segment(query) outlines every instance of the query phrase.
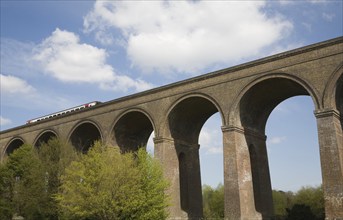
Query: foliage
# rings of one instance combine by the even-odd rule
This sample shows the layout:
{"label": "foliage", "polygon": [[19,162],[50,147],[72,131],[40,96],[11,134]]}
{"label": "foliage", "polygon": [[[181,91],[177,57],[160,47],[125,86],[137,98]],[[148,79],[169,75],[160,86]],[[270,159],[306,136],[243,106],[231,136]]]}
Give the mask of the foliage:
{"label": "foliage", "polygon": [[286,216],[287,214],[287,213],[286,209],[290,209],[293,205],[294,192],[289,192],[279,191],[273,190],[272,192],[274,208],[274,215],[278,217]]}
{"label": "foliage", "polygon": [[317,187],[303,187],[298,191],[294,200],[295,205],[296,204],[303,204],[311,208],[311,209],[313,213],[316,217],[318,219],[324,219],[325,216],[324,201],[323,191],[321,186]]}
{"label": "foliage", "polygon": [[61,184],[60,178],[64,173],[66,167],[70,165],[71,162],[77,160],[79,156],[76,151],[74,147],[69,143],[63,142],[56,138],[51,138],[47,143],[43,143],[38,149],[39,158],[42,164],[44,176],[46,197],[47,196],[45,203],[45,216],[51,220],[58,219],[59,214],[58,211],[58,204],[54,197],[58,192],[58,190]]}
{"label": "foliage", "polygon": [[134,219],[164,219],[168,216],[166,211],[167,197],[164,193],[169,184],[164,180],[162,170],[158,162],[142,149],[135,153],[121,154],[117,148],[104,146],[98,143],[85,155],[79,156],[72,146],[57,139],[51,139],[36,149],[26,144],[14,151],[0,167],[0,219],[9,219],[17,215],[22,216],[26,219]]}
{"label": "foliage", "polygon": [[203,202],[204,218],[207,219],[223,219],[224,217],[224,186],[220,183],[214,190],[211,186],[205,185],[203,187]]}
{"label": "foliage", "polygon": [[[275,216],[279,219],[289,219],[287,220],[296,219],[294,220],[301,219],[309,219],[320,220],[325,218],[324,200],[323,195],[322,187],[320,186],[318,187],[303,187],[295,193],[289,192],[277,191],[273,190],[273,196],[274,208]],[[314,215],[310,218],[308,217]]]}
{"label": "foliage", "polygon": [[[63,143],[57,139],[53,139],[46,143],[41,145],[38,150],[29,145],[24,145],[12,153],[0,167],[0,219],[9,219],[16,214],[22,216],[26,219],[149,219],[163,219],[167,218],[166,208],[168,204],[168,199],[164,192],[168,186],[163,177],[163,173],[159,163],[142,149],[134,153],[121,154],[119,149],[111,146],[105,146],[98,142],[90,150],[87,155],[78,155],[70,144]],[[278,219],[324,219],[324,203],[322,187],[304,187],[295,193],[278,191],[273,190],[273,195],[275,214]],[[208,219],[222,219],[224,215],[224,187],[220,184],[214,189],[209,186],[203,186],[203,197],[204,217]]]}
{"label": "foliage", "polygon": [[2,166],[1,183],[1,195],[5,194],[4,198],[9,204],[4,211],[2,205],[0,212],[8,217],[16,213],[23,216],[27,219],[42,219],[44,214],[45,199],[46,197],[44,187],[44,174],[42,171],[42,164],[41,164],[37,154],[30,145],[24,145],[12,153],[7,159],[6,163]]}
{"label": "foliage", "polygon": [[170,184],[163,178],[163,171],[159,161],[153,159],[151,155],[144,150],[144,148],[140,148],[137,152],[134,157],[136,164],[140,174],[140,181],[141,189],[143,192],[143,206],[140,215],[140,219],[165,219],[169,216],[166,211],[166,207],[168,206],[168,199],[165,193],[165,191]]}
{"label": "foliage", "polygon": [[287,216],[286,220],[308,220],[312,219],[312,220],[316,219],[316,217],[312,212],[310,207],[306,205],[302,204],[295,204],[291,209],[287,209]]}
{"label": "foliage", "polygon": [[58,219],[58,207],[54,197],[60,184],[59,181],[60,175],[64,173],[64,168],[73,160],[77,158],[72,146],[68,144],[63,143],[57,139],[52,139],[47,143],[42,144],[38,150],[29,145],[24,145],[14,151],[0,167],[0,219],[11,219],[15,214],[22,216],[26,219]]}
{"label": "foliage", "polygon": [[[325,215],[324,210],[324,202],[322,188],[321,186],[317,187],[304,187],[295,193],[291,192],[287,192],[272,190],[273,198],[275,219],[300,220],[303,219],[320,220],[324,219]],[[224,188],[222,184],[219,184],[216,189],[206,185],[203,186],[203,199],[204,219],[224,219]]]}
{"label": "foliage", "polygon": [[62,177],[62,184],[60,193],[55,197],[61,206],[66,218],[83,219],[165,219],[167,214],[165,209],[167,205],[167,198],[164,192],[167,186],[167,184],[163,177],[162,171],[158,163],[142,149],[135,154],[129,153],[121,154],[119,149],[111,146],[105,146],[98,142],[89,150],[88,154],[82,156],[80,160],[71,163]]}
{"label": "foliage", "polygon": [[12,173],[5,164],[0,164],[0,219],[11,219],[12,216],[14,212],[13,207],[13,200],[12,202],[13,194],[13,188],[14,183],[12,180]]}

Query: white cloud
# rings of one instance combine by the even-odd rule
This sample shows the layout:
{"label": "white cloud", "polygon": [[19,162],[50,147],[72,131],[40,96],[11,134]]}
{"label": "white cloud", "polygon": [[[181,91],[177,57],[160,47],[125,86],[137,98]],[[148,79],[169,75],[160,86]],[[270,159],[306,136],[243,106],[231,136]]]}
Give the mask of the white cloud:
{"label": "white cloud", "polygon": [[12,39],[4,38],[0,37],[1,51],[0,49],[1,56],[0,61],[1,63],[0,68],[2,74],[7,75],[12,75],[14,74],[19,77],[25,78],[39,74],[39,71],[35,62],[32,62],[31,56],[32,50],[35,46],[35,44],[30,42],[23,42]]}
{"label": "white cloud", "polygon": [[123,75],[115,75],[114,80],[111,82],[105,82],[100,84],[100,88],[104,89],[105,90],[109,90],[118,91],[122,90],[126,91],[130,88],[133,88],[136,92],[147,90],[152,88],[153,87],[152,84],[146,82],[140,79],[133,80],[133,79],[127,76]]}
{"label": "white cloud", "polygon": [[[289,0],[279,0],[277,1],[281,4],[279,5],[286,6],[287,6],[299,4],[303,3],[303,1]],[[328,3],[328,0],[307,0],[304,2],[315,4],[321,4],[325,3],[324,4]]]}
{"label": "white cloud", "polygon": [[[1,102],[1,106],[10,106],[18,108],[31,109],[38,109],[42,110],[52,108],[50,107],[56,108],[56,107],[61,109],[72,106],[72,103],[65,98],[59,96],[55,94],[50,94],[41,92],[29,84],[24,80],[18,77],[10,75],[6,75],[0,74],[0,80]],[[53,99],[50,97],[54,97]]]}
{"label": "white cloud", "polygon": [[151,155],[154,155],[154,143],[153,139],[154,137],[154,133],[152,133],[149,138],[147,143],[146,148],[147,152]]}
{"label": "white cloud", "polygon": [[208,149],[207,154],[222,154],[223,152],[223,148],[221,147],[212,147]]}
{"label": "white cloud", "polygon": [[283,6],[287,6],[296,4],[297,2],[298,1],[284,0],[279,0],[278,2]]}
{"label": "white cloud", "polygon": [[323,12],[322,15],[323,19],[328,22],[331,22],[335,16],[335,14],[333,13],[327,13]]}
{"label": "white cloud", "polygon": [[312,32],[312,25],[311,24],[306,22],[303,22],[301,23],[308,32]]}
{"label": "white cloud", "polygon": [[204,149],[207,155],[208,154],[221,154],[223,153],[223,149],[221,139],[221,135],[220,131],[215,130],[211,130],[205,127],[201,130],[199,138],[200,148]]}
{"label": "white cloud", "polygon": [[105,35],[104,42],[115,42],[108,34],[112,30],[119,30],[121,34],[118,40],[125,39],[125,48],[132,65],[146,71],[168,72],[172,71],[183,72],[194,72],[220,64],[225,64],[258,54],[263,48],[277,42],[284,37],[292,30],[293,26],[290,22],[278,15],[270,16],[263,12],[265,1],[246,1],[242,2],[228,1],[152,1],[148,2],[114,1],[96,1],[93,10],[84,18],[84,27],[86,32],[95,32],[98,39]]}
{"label": "white cloud", "polygon": [[137,91],[140,91],[152,87],[152,85],[140,80],[135,80],[125,76],[116,74],[112,66],[106,63],[107,53],[105,49],[98,48],[89,44],[81,43],[79,37],[72,32],[61,30],[57,28],[52,34],[52,35],[43,41],[36,49],[33,59],[40,62],[44,71],[62,82],[75,83],[94,83],[99,85],[103,89],[123,91],[133,88]]}
{"label": "white cloud", "polygon": [[35,89],[25,81],[17,77],[13,76],[0,74],[0,78],[1,92],[3,94],[31,94],[35,92]]}
{"label": "white cloud", "polygon": [[267,144],[270,145],[276,145],[281,143],[285,141],[286,139],[286,137],[284,136],[280,137],[271,137],[268,141],[267,139]]}
{"label": "white cloud", "polygon": [[4,126],[9,125],[13,122],[9,119],[5,118],[1,116],[0,117],[0,126]]}
{"label": "white cloud", "polygon": [[87,44],[80,44],[78,36],[71,32],[56,29],[51,36],[44,40],[37,50],[34,59],[39,61],[43,64],[43,68],[54,77],[61,81],[68,82],[85,82],[94,83],[108,81],[112,81],[114,77],[113,74],[113,70],[111,66],[106,64],[106,51],[103,49],[99,49]]}
{"label": "white cloud", "polygon": [[328,2],[328,0],[306,0],[309,2],[315,4],[327,4]]}

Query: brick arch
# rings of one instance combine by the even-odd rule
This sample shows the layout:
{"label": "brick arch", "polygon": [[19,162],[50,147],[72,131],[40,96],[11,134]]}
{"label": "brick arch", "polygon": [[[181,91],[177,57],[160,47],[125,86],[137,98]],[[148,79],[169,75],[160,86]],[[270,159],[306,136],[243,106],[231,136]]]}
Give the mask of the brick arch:
{"label": "brick arch", "polygon": [[[340,128],[343,134],[343,72],[343,68],[340,76],[337,81],[335,90],[334,94],[335,102],[335,107],[339,114],[340,120]],[[341,151],[342,169],[343,171],[343,151]],[[343,135],[341,135],[342,139],[341,137],[341,145],[343,145]]]}
{"label": "brick arch", "polygon": [[339,80],[338,78],[335,94],[335,101],[336,107],[340,113],[342,122],[343,120],[343,73],[341,73]]}
{"label": "brick arch", "polygon": [[[177,131],[173,130],[174,122],[189,123],[189,126],[192,126],[192,122],[188,120],[196,120],[201,118],[201,119],[197,124],[193,124],[194,133],[187,138],[190,140],[183,140],[189,142],[197,142],[199,133],[202,127],[209,117],[218,112],[220,114],[222,125],[226,124],[225,123],[225,118],[221,107],[215,99],[210,96],[206,94],[200,93],[191,93],[193,94],[188,94],[178,99],[174,102],[172,104],[167,112],[166,117],[166,126],[169,126],[170,136],[175,139],[181,138],[179,136],[182,132],[181,130]],[[207,112],[196,115],[192,115],[191,111],[195,112],[198,110]],[[177,117],[182,117],[187,120],[179,119],[175,121],[171,118],[176,116]],[[183,129],[182,126],[179,125],[179,129]],[[190,117],[187,117],[187,114],[191,114]],[[168,136],[166,133],[164,136]],[[175,115],[179,114],[179,116]],[[205,105],[201,104],[207,104]]]}
{"label": "brick arch", "polygon": [[33,143],[34,147],[39,147],[43,144],[48,142],[51,138],[58,138],[57,132],[51,129],[47,129],[47,130],[42,131],[36,138],[34,142]]}
{"label": "brick arch", "polygon": [[[320,150],[320,156],[322,164],[321,168],[322,172],[323,186],[323,190],[325,201],[325,209],[326,217],[332,219],[343,216],[343,203],[337,203],[336,201],[342,200],[343,184],[343,61],[340,64],[331,75],[326,85],[324,92],[322,101],[323,105],[323,109],[319,109],[316,113]],[[331,168],[335,166],[335,170]]]}
{"label": "brick arch", "polygon": [[[2,154],[7,143],[15,135],[21,135],[31,142],[42,129],[54,127],[60,132],[61,137],[67,137],[76,123],[88,118],[96,119],[104,133],[100,132],[105,137],[110,136],[115,117],[126,110],[141,106],[148,112],[152,109],[151,114],[156,124],[157,136],[154,141],[157,158],[161,160],[165,176],[172,182],[169,192],[171,199],[171,205],[169,209],[171,218],[187,218],[187,214],[193,214],[194,203],[189,201],[198,199],[196,195],[192,197],[194,190],[199,186],[190,184],[188,198],[180,206],[180,169],[187,169],[195,166],[198,159],[196,155],[199,147],[193,136],[188,138],[172,138],[169,129],[168,114],[180,106],[193,106],[182,101],[197,92],[213,94],[214,99],[204,94],[204,98],[208,98],[212,101],[216,99],[221,106],[224,116],[222,128],[224,159],[225,214],[225,218],[236,219],[269,219],[267,210],[264,206],[269,201],[257,199],[268,197],[258,185],[267,186],[263,174],[267,169],[265,165],[266,158],[263,149],[266,139],[263,132],[263,117],[268,117],[255,111],[252,115],[258,116],[262,115],[260,120],[255,121],[253,116],[244,119],[243,128],[240,117],[242,112],[249,113],[250,105],[255,97],[264,97],[257,90],[258,86],[278,88],[274,86],[288,84],[296,90],[288,95],[265,93],[274,97],[274,102],[270,103],[256,99],[258,104],[264,104],[263,109],[270,109],[283,98],[293,95],[306,94],[311,96],[315,104],[322,165],[323,189],[325,197],[326,217],[331,219],[343,216],[343,206],[337,206],[337,201],[342,200],[343,185],[342,134],[340,118],[336,103],[340,103],[341,91],[341,83],[336,83],[342,73],[342,53],[343,37],[335,39],[232,67],[157,88],[104,103],[98,107],[60,118],[56,118],[35,124],[30,124],[5,131],[1,131],[1,138],[0,145]],[[183,175],[186,185],[198,177]],[[175,111],[173,116],[186,118],[182,111]],[[261,169],[251,175],[251,167],[257,167],[262,163]],[[211,113],[215,111],[210,102],[204,101]],[[251,181],[257,178],[261,184],[255,184]],[[256,189],[259,190],[259,196],[254,195]],[[185,168],[180,168],[179,161]],[[177,152],[175,146],[182,151]],[[195,171],[189,173],[193,175]]]}
{"label": "brick arch", "polygon": [[124,112],[118,117],[113,126],[112,131],[113,139],[116,145],[120,148],[122,152],[132,151],[136,151],[140,147],[146,147],[149,137],[154,130],[155,132],[155,124],[151,116],[147,112],[143,110],[138,108],[133,108],[135,109],[130,109]]}
{"label": "brick arch", "polygon": [[270,114],[275,107],[283,101],[289,98],[300,95],[306,95],[311,97],[314,103],[315,109],[320,109],[321,105],[319,99],[318,91],[311,86],[308,82],[296,76],[285,73],[273,73],[275,74],[270,74],[259,77],[253,80],[247,85],[243,89],[236,99],[229,113],[229,124],[232,125],[248,128],[256,131],[264,135],[264,133],[266,122]]}
{"label": "brick arch", "polygon": [[178,164],[178,173],[180,192],[180,204],[181,208],[186,214],[189,219],[199,219],[203,217],[202,197],[201,176],[200,171],[199,148],[198,140],[201,129],[207,120],[215,113],[219,112],[222,118],[222,124],[223,122],[223,117],[222,110],[214,99],[206,95],[197,93],[199,94],[188,94],[175,101],[168,112],[167,117],[170,134],[173,141],[177,156]]}
{"label": "brick arch", "polygon": [[[337,81],[335,95],[335,102],[336,108],[339,113],[340,117],[340,125],[342,132],[343,130],[343,73],[341,73],[340,77]],[[343,134],[342,136],[341,145],[343,145]],[[341,158],[342,158],[342,162],[343,160],[343,152]],[[343,168],[343,162],[342,163],[342,170]]]}
{"label": "brick arch", "polygon": [[89,149],[94,143],[94,142],[98,140],[102,141],[103,140],[103,136],[101,130],[99,126],[96,122],[90,120],[86,120],[80,122],[76,124],[69,134],[68,139],[73,146],[78,150],[84,153],[86,153]]}
{"label": "brick arch", "polygon": [[[240,141],[239,148],[243,156],[247,158],[244,163],[250,179],[249,184],[244,185],[253,198],[250,208],[251,215],[261,215],[263,219],[270,219],[273,215],[273,207],[271,185],[266,145],[265,127],[270,114],[278,104],[289,98],[300,95],[306,95],[311,97],[314,103],[316,109],[320,108],[318,92],[306,81],[298,77],[283,73],[274,73],[265,75],[254,79],[243,88],[242,91],[235,101],[229,114],[229,123],[228,130],[233,129],[237,131],[235,134]],[[227,178],[224,182],[230,182]]]}
{"label": "brick arch", "polygon": [[25,142],[23,138],[19,137],[13,137],[8,143],[5,148],[4,152],[4,156],[9,156],[12,152],[13,154],[13,151],[17,149],[23,145],[25,144]]}
{"label": "brick arch", "polygon": [[343,102],[341,97],[343,97],[343,63],[341,63],[332,74],[325,88],[322,100],[322,104],[324,108],[334,108],[341,112],[343,111]]}

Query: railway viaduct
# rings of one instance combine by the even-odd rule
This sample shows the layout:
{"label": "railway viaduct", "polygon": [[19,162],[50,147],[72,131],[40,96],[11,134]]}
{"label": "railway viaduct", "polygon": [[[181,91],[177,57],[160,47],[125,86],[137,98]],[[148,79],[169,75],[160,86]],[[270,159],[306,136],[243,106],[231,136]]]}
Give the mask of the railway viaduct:
{"label": "railway viaduct", "polygon": [[203,215],[198,142],[200,130],[207,119],[215,113],[219,112],[222,124],[225,202],[225,215],[227,219],[270,219],[273,214],[273,209],[271,187],[266,146],[265,126],[269,115],[276,106],[287,98],[300,95],[311,96],[315,107],[314,114],[316,119],[320,149],[321,168],[325,201],[326,219],[343,219],[343,139],[342,135],[343,115],[343,37],[330,40],[222,70],[107,102],[93,107],[42,121],[13,128],[1,132],[0,151],[2,160],[15,149],[26,143],[37,145],[55,136],[70,142],[78,149],[85,151],[96,138],[119,147],[123,150],[135,150],[139,146],[145,145],[151,133],[154,132],[154,154],[162,163],[165,175],[172,182],[168,192],[171,197],[170,218],[175,219],[185,218],[198,219]]}

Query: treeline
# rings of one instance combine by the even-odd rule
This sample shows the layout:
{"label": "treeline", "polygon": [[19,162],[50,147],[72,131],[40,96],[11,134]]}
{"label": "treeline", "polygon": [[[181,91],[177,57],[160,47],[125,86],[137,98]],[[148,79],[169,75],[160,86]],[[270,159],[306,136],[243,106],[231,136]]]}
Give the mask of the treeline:
{"label": "treeline", "polygon": [[295,193],[273,190],[274,211],[277,219],[284,220],[282,219],[291,220],[303,220],[301,219],[324,220],[325,218],[324,197],[323,195],[322,186],[314,187],[306,186],[308,187],[303,187]]}
{"label": "treeline", "polygon": [[212,188],[212,187],[208,185],[204,185],[202,188],[203,198],[203,206],[204,218],[207,219],[223,219],[224,217],[224,186],[220,183],[216,188]]}
{"label": "treeline", "polygon": [[[274,214],[275,215],[274,220],[325,220],[324,200],[322,188],[321,186],[318,187],[302,187],[299,191],[295,192],[286,192],[275,190],[273,190]],[[216,188],[206,185],[203,186],[203,199],[204,219],[224,219],[224,186],[220,183]]]}
{"label": "treeline", "polygon": [[[63,142],[58,139],[52,139],[47,143],[43,143],[38,149],[28,145],[24,145],[12,153],[0,166],[0,219],[11,219],[16,216],[37,220],[44,219],[89,219],[166,219],[168,214],[166,210],[168,199],[165,193],[169,183],[163,178],[163,174],[160,164],[149,155],[145,150],[141,149],[134,153],[121,154],[118,148],[98,143],[91,147],[87,154],[82,154],[78,152],[68,143]],[[300,220],[304,219],[319,220],[324,219],[324,201],[322,187],[304,187],[295,193],[273,190],[275,220]],[[205,219],[224,219],[224,186],[220,183],[215,189],[208,185],[203,186],[203,206]]]}
{"label": "treeline", "polygon": [[160,164],[142,149],[134,153],[121,154],[118,148],[97,143],[85,154],[77,153],[72,146],[57,139],[53,139],[37,148],[28,145],[24,145],[12,153],[0,166],[0,219],[11,219],[18,216],[33,220],[48,219],[85,219],[89,220],[96,219],[163,219],[167,218],[166,208],[168,204],[168,199],[164,192],[169,185],[163,177],[163,173]]}

